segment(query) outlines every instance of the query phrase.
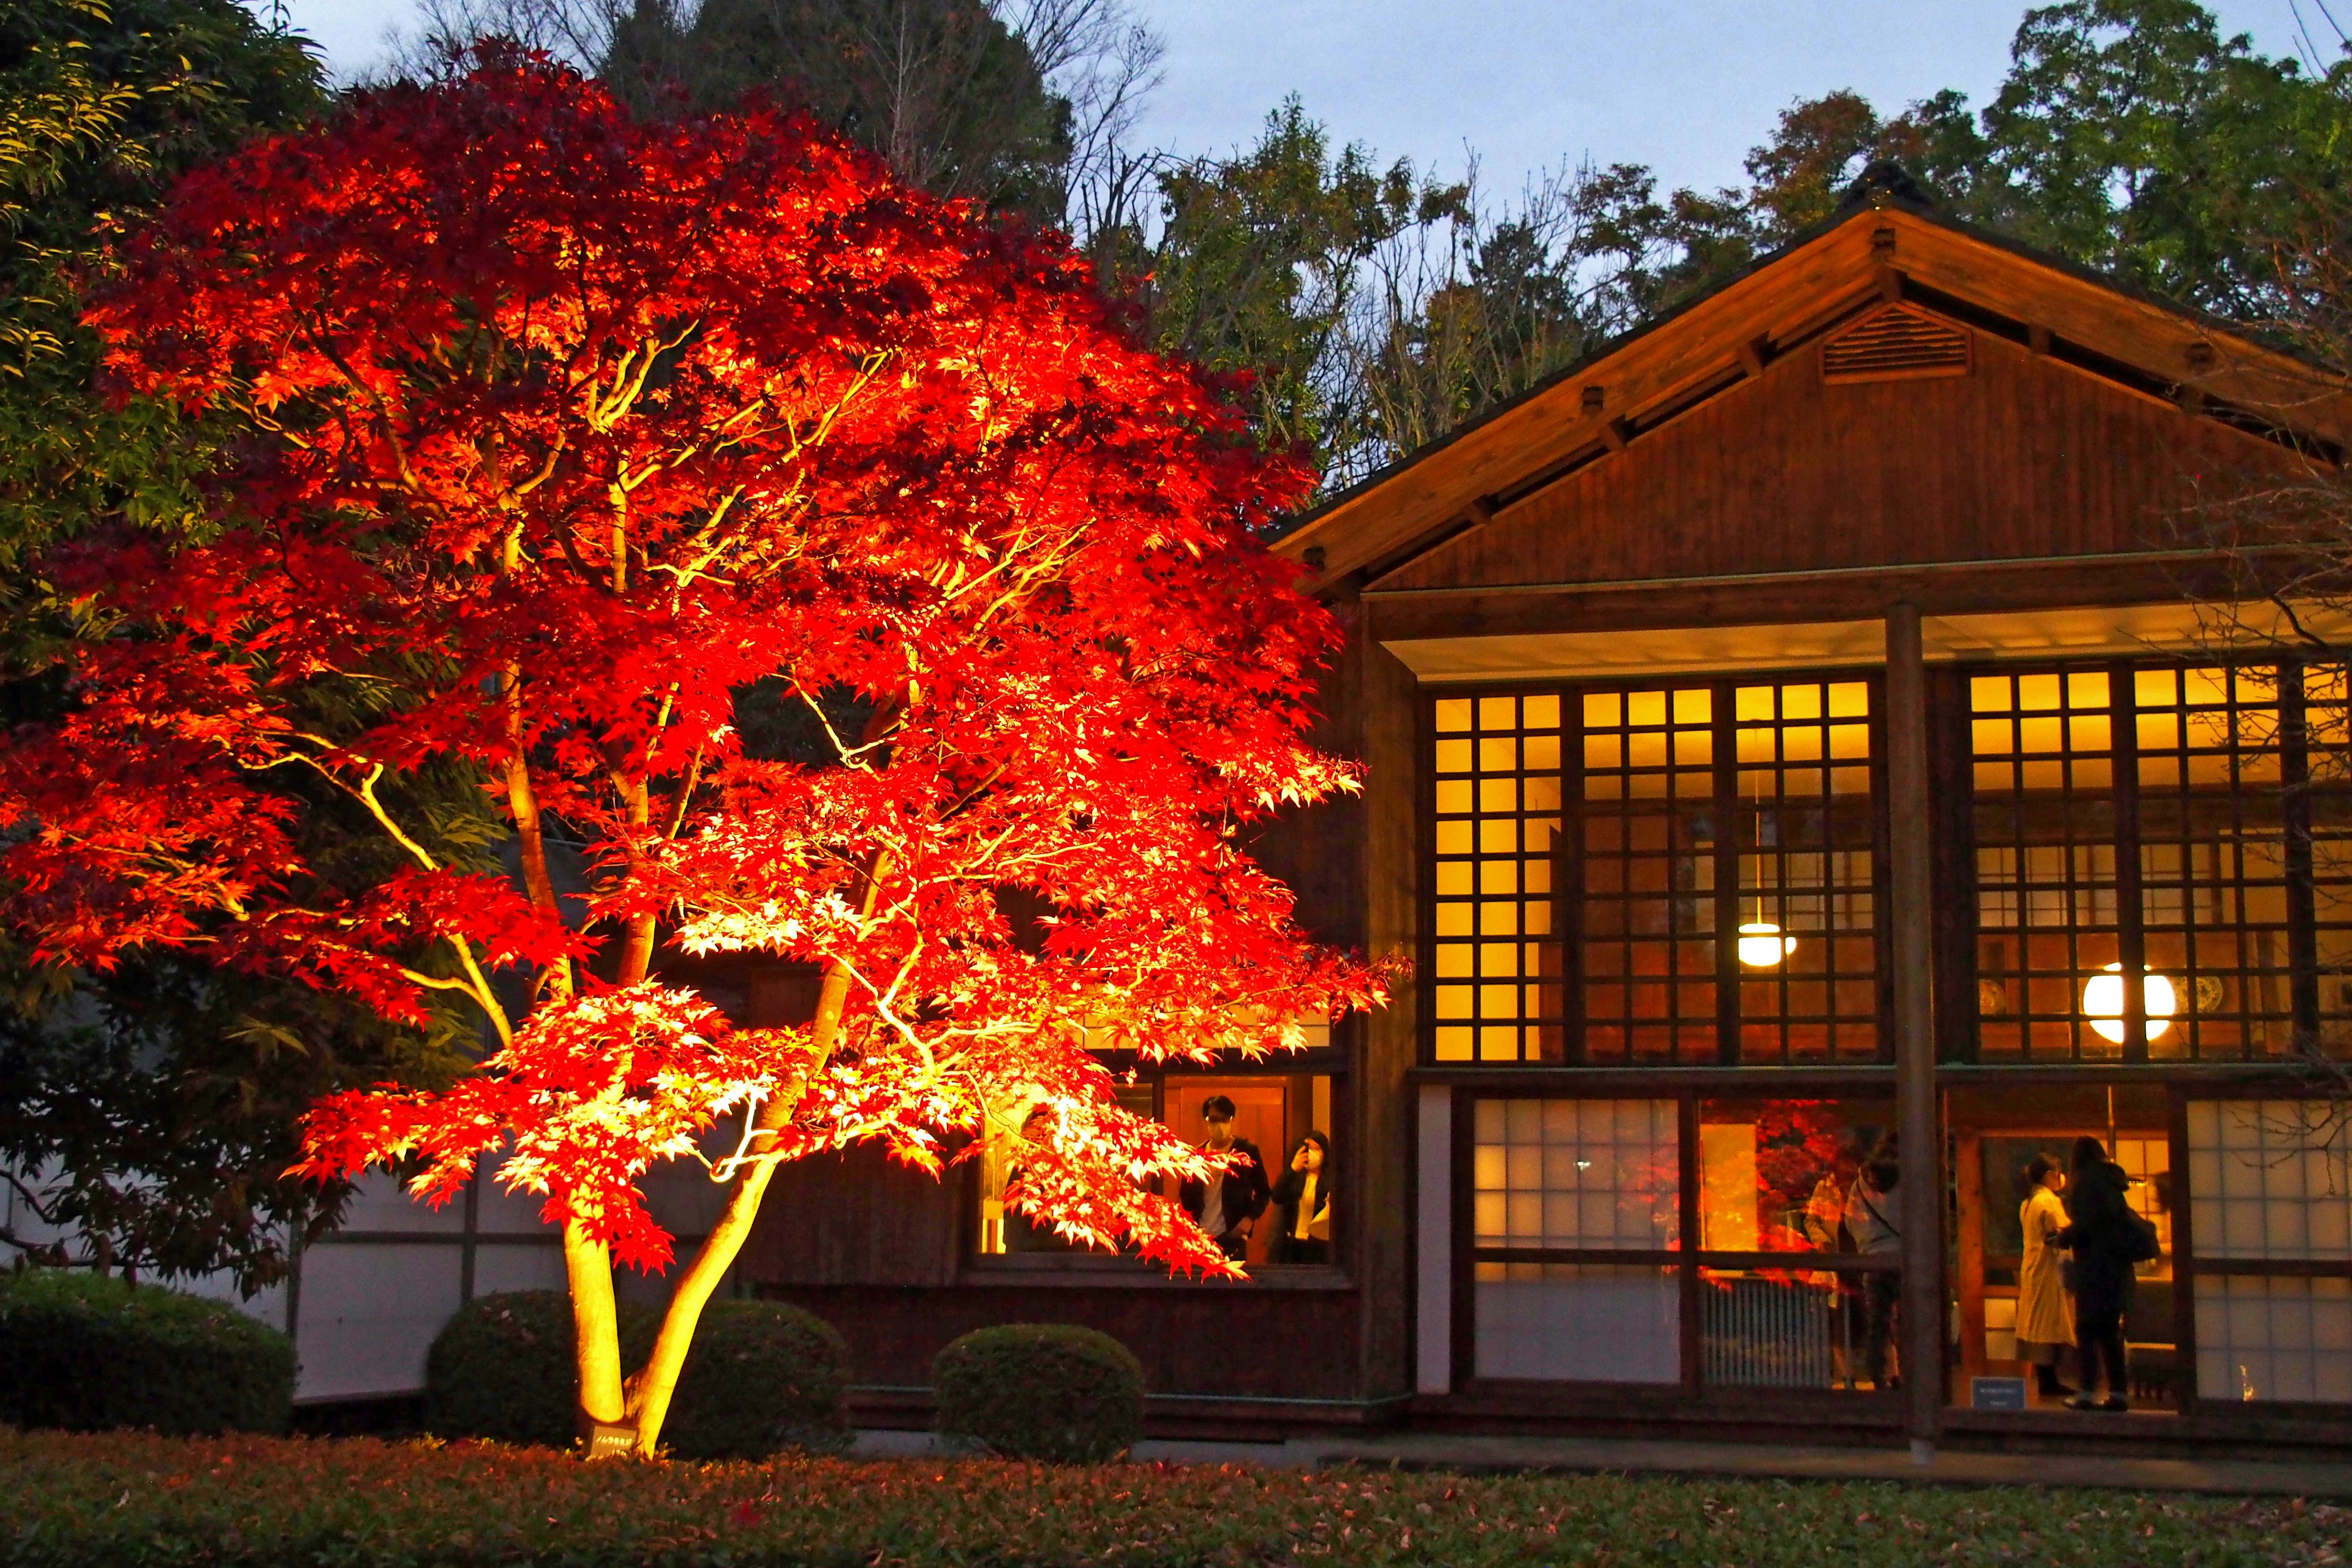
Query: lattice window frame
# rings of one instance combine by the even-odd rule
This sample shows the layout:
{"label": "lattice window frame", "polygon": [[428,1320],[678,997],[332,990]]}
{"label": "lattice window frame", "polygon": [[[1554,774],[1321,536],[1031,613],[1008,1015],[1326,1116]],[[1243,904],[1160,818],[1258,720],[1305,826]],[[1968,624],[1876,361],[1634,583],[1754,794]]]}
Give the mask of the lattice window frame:
{"label": "lattice window frame", "polygon": [[[1969,666],[1958,673],[1970,850],[1965,950],[1972,996],[1966,1054],[1985,1064],[2281,1060],[2316,1022],[2320,991],[2315,962],[2304,680],[2293,665],[2214,666],[2176,658]],[[2150,1037],[2118,1019],[2119,1041],[2107,1041],[2084,1010],[2083,987],[2108,966],[2164,975],[2175,994],[2169,1026]],[[2352,952],[2352,832],[2341,868],[2328,883],[2342,908],[2323,928]],[[2049,843],[2029,843],[2029,812],[2084,828]],[[1997,837],[1987,830],[2007,796],[2016,829]],[[2352,1034],[2352,999],[2340,1029]]]}
{"label": "lattice window frame", "polygon": [[[1879,671],[1835,669],[1595,682],[1434,693],[1425,707],[1424,807],[1433,839],[1423,852],[1423,1060],[1436,1067],[1883,1065],[1891,1059],[1882,678]],[[1586,840],[1607,823],[1587,815],[1589,747],[1612,739],[1622,784],[1706,819],[1707,841],[1595,849]],[[1584,923],[1617,893],[1586,888],[1596,853],[1631,881],[1644,868],[1673,882],[1647,891],[1675,905],[1673,931],[1610,938],[1628,952],[1622,983],[1587,971]],[[1851,861],[1865,877],[1807,889],[1788,879],[1788,868],[1810,853],[1801,844],[1756,845],[1756,779],[1770,777],[1762,817],[1774,835],[1811,809],[1829,828],[1832,769],[1867,770],[1868,790],[1836,802],[1841,820],[1866,819],[1867,842],[1820,846],[1822,866]],[[1751,912],[1761,881],[1769,917],[1798,936],[1801,958],[1790,969],[1751,970],[1737,962],[1737,928]],[[1511,834],[1523,875],[1512,887],[1486,885],[1487,835]],[[1557,742],[1558,773],[1537,801],[1527,786],[1524,742]],[[1659,976],[1635,973],[1632,945],[1662,946],[1669,955],[1663,1023],[1649,1016]],[[1822,692],[1818,715],[1753,711],[1755,693]],[[1818,929],[1795,914],[1809,900],[1859,912],[1867,928]],[[1757,738],[1814,728],[1824,754],[1811,762],[1772,740],[1756,755]],[[1515,780],[1485,768],[1488,744],[1523,743]],[[1818,764],[1821,802],[1790,795],[1787,782]],[[1591,730],[1588,703],[1618,701],[1621,722]],[[1514,936],[1520,943],[1516,974],[1485,973]],[[1513,931],[1486,930],[1495,901],[1517,904]],[[1830,712],[1832,688],[1863,694],[1857,710]],[[1628,706],[1639,695],[1660,706],[1657,722],[1635,721]],[[1529,835],[1553,834],[1541,865]],[[1532,730],[1521,703],[1544,704]],[[1613,1021],[1594,1016],[1612,998],[1619,1005]],[[1672,1037],[1662,1050],[1648,1037],[1663,1027]],[[1717,899],[1717,888],[1739,889],[1739,900]],[[1867,740],[1858,747],[1841,739],[1848,728]],[[1546,909],[1533,907],[1538,876]],[[1644,739],[1656,756],[1633,755]]]}

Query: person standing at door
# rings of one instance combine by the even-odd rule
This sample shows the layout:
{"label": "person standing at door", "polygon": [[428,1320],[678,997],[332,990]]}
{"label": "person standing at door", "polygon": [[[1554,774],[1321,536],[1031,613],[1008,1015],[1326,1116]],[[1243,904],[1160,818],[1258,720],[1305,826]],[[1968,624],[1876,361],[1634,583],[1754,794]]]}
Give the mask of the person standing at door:
{"label": "person standing at door", "polygon": [[[1893,1132],[1883,1135],[1861,1167],[1848,1197],[1843,1223],[1861,1255],[1889,1259],[1899,1258],[1903,1237],[1895,1222],[1900,1202],[1895,1192],[1900,1178],[1898,1144]],[[1894,1342],[1897,1307],[1901,1294],[1900,1269],[1872,1270],[1864,1275],[1864,1363],[1871,1385],[1878,1391],[1899,1385],[1900,1378],[1888,1376],[1888,1352]]]}
{"label": "person standing at door", "polygon": [[1234,1103],[1228,1096],[1210,1095],[1202,1104],[1203,1146],[1212,1152],[1234,1155],[1232,1163],[1217,1182],[1187,1181],[1180,1186],[1179,1203],[1230,1260],[1245,1258],[1254,1225],[1269,1202],[1269,1184],[1261,1155],[1253,1142],[1234,1136]]}
{"label": "person standing at door", "polygon": [[2025,1169],[2026,1195],[2021,1206],[2020,1221],[2023,1237],[2015,1332],[2019,1355],[2032,1365],[2037,1389],[2044,1398],[2057,1398],[2070,1392],[2059,1382],[2056,1366],[2060,1348],[2074,1344],[2074,1322],[2063,1284],[2061,1257],[2055,1239],[2069,1221],[2060,1195],[2065,1185],[2064,1171],[2051,1157],[2037,1152]]}
{"label": "person standing at door", "polygon": [[[2127,1178],[2122,1168],[2108,1159],[2098,1138],[2084,1135],[2073,1145],[2064,1205],[2072,1220],[2054,1238],[2056,1245],[2072,1249],[2074,1262],[2075,1331],[2080,1351],[2082,1389],[2065,1403],[2072,1409],[2121,1412],[2128,1409],[2124,1321],[2134,1283],[2133,1262],[2140,1254],[2140,1226],[2126,1199]],[[2104,1382],[2105,1398],[2093,1392]]]}

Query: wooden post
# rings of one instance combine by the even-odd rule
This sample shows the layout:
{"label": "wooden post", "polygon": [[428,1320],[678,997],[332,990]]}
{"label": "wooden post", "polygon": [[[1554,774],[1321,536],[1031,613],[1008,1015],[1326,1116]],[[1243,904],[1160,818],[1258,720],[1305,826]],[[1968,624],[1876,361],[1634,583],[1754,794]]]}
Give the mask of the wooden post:
{"label": "wooden post", "polygon": [[1900,1209],[1903,1248],[1902,1369],[1906,1394],[1906,1425],[1915,1461],[1931,1462],[1943,1413],[1946,1331],[1943,1282],[1941,1135],[1937,1112],[1932,984],[1932,845],[1926,713],[1927,697],[1919,611],[1908,603],[1893,605],[1886,618],[1886,721],[1891,889],[1891,949],[1896,1078],[1901,1149]]}

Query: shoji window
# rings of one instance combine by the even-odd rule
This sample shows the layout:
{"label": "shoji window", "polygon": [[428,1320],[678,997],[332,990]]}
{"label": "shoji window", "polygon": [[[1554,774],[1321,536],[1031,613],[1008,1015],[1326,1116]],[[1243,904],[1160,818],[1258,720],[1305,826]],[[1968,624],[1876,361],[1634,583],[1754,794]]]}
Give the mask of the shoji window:
{"label": "shoji window", "polygon": [[2352,1150],[2344,1106],[2305,1101],[2191,1100],[2188,1118],[2197,1385],[2200,1399],[2231,1402],[2352,1403]]}
{"label": "shoji window", "polygon": [[1678,1262],[1681,1152],[1678,1101],[1672,1100],[1481,1099],[1475,1109],[1474,1163],[1475,1374],[1479,1378],[1672,1384],[1683,1377]]}

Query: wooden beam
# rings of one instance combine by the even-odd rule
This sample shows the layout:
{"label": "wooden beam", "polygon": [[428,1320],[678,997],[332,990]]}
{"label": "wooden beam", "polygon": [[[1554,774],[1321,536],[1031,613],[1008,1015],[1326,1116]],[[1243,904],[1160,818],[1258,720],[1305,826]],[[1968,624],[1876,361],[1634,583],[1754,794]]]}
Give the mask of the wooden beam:
{"label": "wooden beam", "polygon": [[1891,266],[1880,266],[1875,272],[1876,289],[1880,298],[1887,303],[1900,303],[1904,294],[1904,273]]}
{"label": "wooden beam", "polygon": [[2018,321],[2050,323],[2072,344],[2168,380],[2178,377],[2192,344],[2204,343],[2213,355],[2210,374],[2200,377],[2210,399],[2250,410],[2279,410],[2281,422],[2341,445],[2352,445],[2352,405],[2343,378],[2100,280],[2041,264],[1905,213],[1884,215],[1903,231],[1904,272],[1913,280]]}
{"label": "wooden beam", "polygon": [[1369,593],[1370,635],[1381,641],[1453,637],[1882,618],[1891,604],[1908,601],[1933,616],[2179,601],[2185,594],[2226,595],[2232,591],[2226,562],[2199,552],[2149,552],[2010,562],[1964,562],[1679,580]]}
{"label": "wooden beam", "polygon": [[1920,613],[1916,604],[1895,605],[1886,618],[1885,715],[1890,868],[1890,941],[1900,1154],[1898,1197],[1903,1261],[1901,1354],[1908,1428],[1915,1462],[1931,1462],[1946,1401],[1942,1161],[1935,1080],[1936,1055],[1932,1005],[1933,841],[1928,788],[1926,680]]}
{"label": "wooden beam", "polygon": [[2053,351],[2053,336],[2049,327],[2037,323],[2027,323],[2027,345],[2032,355],[2047,357]]}
{"label": "wooden beam", "polygon": [[1633,433],[1629,422],[1621,416],[1609,419],[1601,426],[1600,433],[1601,439],[1612,452],[1621,452],[1625,449]]}
{"label": "wooden beam", "polygon": [[1766,368],[1771,347],[1769,337],[1759,337],[1740,342],[1736,352],[1738,362],[1745,374],[1751,379],[1760,379]]}

